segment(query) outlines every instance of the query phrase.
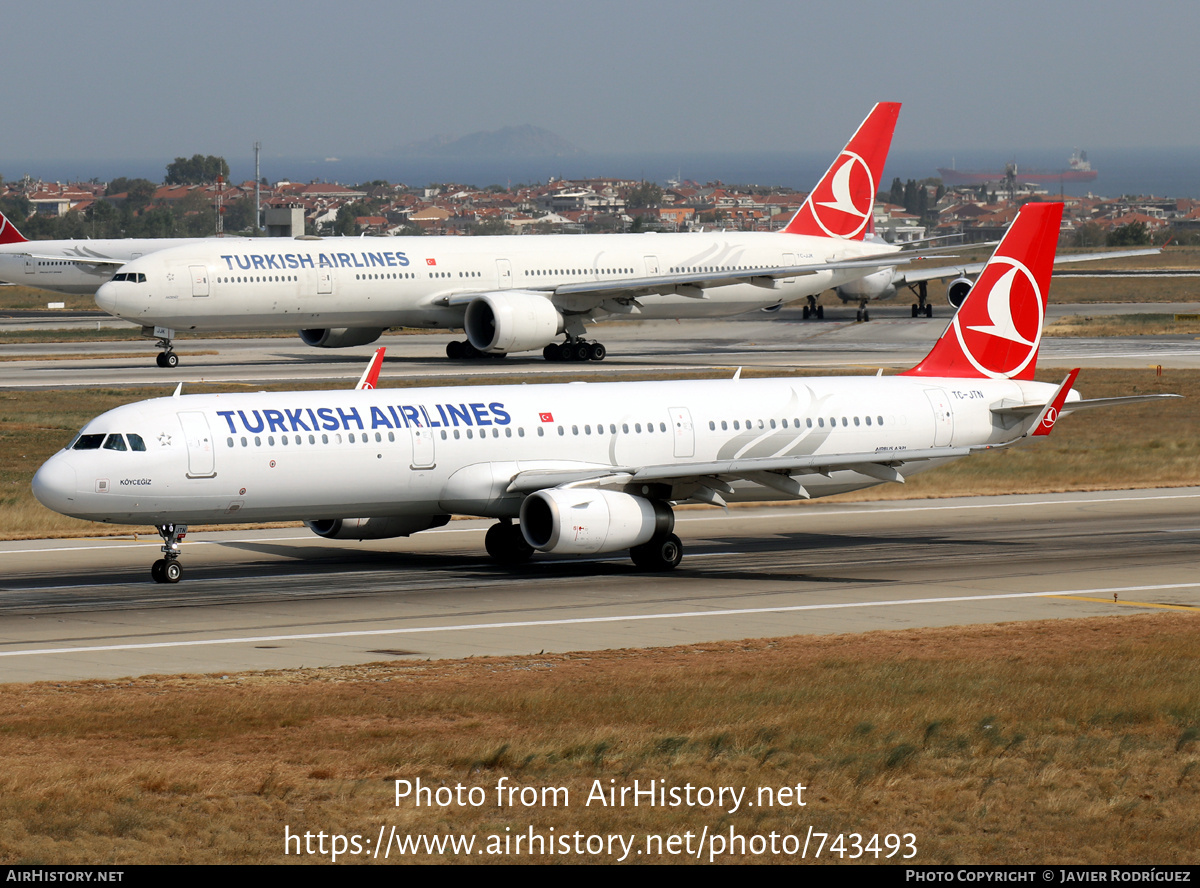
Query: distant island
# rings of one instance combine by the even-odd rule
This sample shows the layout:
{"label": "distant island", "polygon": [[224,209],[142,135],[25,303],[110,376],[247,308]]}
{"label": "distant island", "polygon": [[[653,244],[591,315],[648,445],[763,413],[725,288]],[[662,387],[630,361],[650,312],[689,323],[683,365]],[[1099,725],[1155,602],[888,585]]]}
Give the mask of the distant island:
{"label": "distant island", "polygon": [[583,151],[554,132],[528,124],[486,132],[478,132],[463,136],[441,135],[399,146],[391,152],[395,157],[427,157],[475,159],[502,157],[566,157],[583,155]]}

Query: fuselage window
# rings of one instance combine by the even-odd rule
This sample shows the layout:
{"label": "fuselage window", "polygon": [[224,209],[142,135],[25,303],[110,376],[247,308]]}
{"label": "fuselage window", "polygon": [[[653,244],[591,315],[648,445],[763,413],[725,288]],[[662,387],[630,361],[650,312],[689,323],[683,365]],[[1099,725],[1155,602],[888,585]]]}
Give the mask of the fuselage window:
{"label": "fuselage window", "polygon": [[268,436],[268,445],[270,446],[274,446],[275,442],[273,435],[272,436]]}
{"label": "fuselage window", "polygon": [[564,436],[565,432],[564,427],[560,425],[557,428],[559,436]]}
{"label": "fuselage window", "polygon": [[473,438],[473,433],[472,429],[468,428],[467,430],[466,428],[466,436],[469,440]]}
{"label": "fuselage window", "polygon": [[453,435],[455,439],[460,439],[461,435],[460,434],[460,430],[456,429],[453,430]]}
{"label": "fuselage window", "polygon": [[232,437],[228,437],[230,438],[227,438],[227,445],[230,449],[234,447],[234,440]]}
{"label": "fuselage window", "polygon": [[640,434],[642,430],[641,424],[636,422],[635,427],[635,432]]}
{"label": "fuselage window", "polygon": [[871,426],[872,424],[872,419],[869,415],[865,419],[865,421],[867,426]]}
{"label": "fuselage window", "polygon": [[858,416],[854,416],[854,424],[856,427],[860,426],[860,419]]}
{"label": "fuselage window", "polygon": [[348,442],[350,443],[354,443],[356,442],[356,438],[354,433],[349,433],[348,438]]}
{"label": "fuselage window", "polygon": [[262,443],[261,438],[260,436],[255,436],[254,440],[255,444],[256,447],[260,447]]}
{"label": "fuselage window", "polygon": [[716,427],[715,422],[710,420],[709,425],[710,431],[715,431]]}
{"label": "fuselage window", "polygon": [[540,427],[537,427],[537,433],[539,437],[545,436],[544,435],[544,429],[542,426],[538,426]]}
{"label": "fuselage window", "polygon": [[665,422],[660,422],[659,425],[660,431],[665,433],[667,430]]}
{"label": "fuselage window", "polygon": [[241,445],[243,448],[248,446],[248,442],[246,438],[243,436],[240,440]]}
{"label": "fuselage window", "polygon": [[327,434],[322,434],[321,439],[323,444],[328,444],[329,442],[329,438]]}
{"label": "fuselage window", "polygon": [[281,435],[280,442],[282,446],[286,446],[288,443],[288,439],[287,435]]}
{"label": "fuselage window", "polygon": [[308,437],[310,445],[311,444],[315,444],[315,435],[310,434]]}
{"label": "fuselage window", "polygon": [[842,424],[843,428],[848,426],[848,421],[846,417],[842,417]]}

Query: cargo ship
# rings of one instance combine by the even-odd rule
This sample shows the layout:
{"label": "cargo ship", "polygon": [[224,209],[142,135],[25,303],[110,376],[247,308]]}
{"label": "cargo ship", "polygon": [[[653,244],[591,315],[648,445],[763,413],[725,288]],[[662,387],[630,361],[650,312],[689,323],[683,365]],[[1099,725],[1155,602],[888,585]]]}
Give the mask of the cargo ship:
{"label": "cargo ship", "polygon": [[1087,159],[1086,151],[1076,150],[1069,159],[1067,168],[1059,170],[1036,169],[1032,170],[1022,170],[1014,163],[1007,164],[1004,171],[970,170],[960,170],[953,168],[938,168],[938,172],[944,184],[951,186],[958,185],[975,185],[1006,181],[1010,176],[1017,182],[1045,183],[1050,182],[1082,182],[1091,181],[1097,178],[1098,172],[1092,168]]}

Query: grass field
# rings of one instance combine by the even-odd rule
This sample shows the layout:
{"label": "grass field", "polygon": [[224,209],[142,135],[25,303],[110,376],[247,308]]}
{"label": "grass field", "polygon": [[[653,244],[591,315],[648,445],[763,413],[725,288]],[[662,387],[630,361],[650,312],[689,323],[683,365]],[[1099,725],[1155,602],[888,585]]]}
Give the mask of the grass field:
{"label": "grass field", "polygon": [[[284,831],[377,837],[382,827],[406,835],[500,837],[539,833],[624,834],[644,852],[647,835],[701,836],[800,836],[809,831],[879,836],[884,863],[889,839],[918,863],[1195,864],[1200,827],[1200,615],[1179,611],[1148,613],[1114,606],[1115,616],[1080,620],[704,644],[672,649],[377,665],[223,676],[152,677],[110,682],[0,686],[0,855],[7,863],[255,863],[328,860],[328,855],[284,854]],[[631,787],[635,780],[697,790],[691,806],[585,805],[596,788]],[[555,854],[418,853],[416,861],[607,863],[618,854]],[[428,788],[479,788],[486,801],[479,806],[397,803],[395,780],[420,781]],[[558,804],[495,804],[496,785],[566,789]],[[700,803],[699,787],[745,788],[754,807]],[[716,857],[721,862],[799,860],[796,852]],[[758,788],[804,787],[799,798],[758,800]],[[652,848],[631,860],[685,862]]]}

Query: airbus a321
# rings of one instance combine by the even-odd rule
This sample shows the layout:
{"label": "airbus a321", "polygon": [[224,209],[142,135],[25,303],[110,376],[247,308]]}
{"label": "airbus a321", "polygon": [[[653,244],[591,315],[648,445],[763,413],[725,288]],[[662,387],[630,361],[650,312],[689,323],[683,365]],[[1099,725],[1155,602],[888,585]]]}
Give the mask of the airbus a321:
{"label": "airbus a321", "polygon": [[330,238],[293,240],[229,239],[165,251],[131,262],[96,294],[100,308],[142,326],[144,334],[159,339],[161,367],[178,363],[171,344],[177,332],[296,329],[309,346],[333,348],[373,343],[389,326],[466,330],[466,341],[451,341],[446,353],[451,358],[541,350],[548,360],[601,360],[607,352],[602,343],[586,341],[586,324],[601,318],[658,319],[717,317],[776,307],[906,260],[895,246],[863,242],[900,107],[898,103],[878,103],[782,232],[725,232],[469,237]]}
{"label": "airbus a321", "polygon": [[445,523],[455,514],[495,517],[484,544],[499,563],[519,564],[536,552],[585,556],[624,550],[645,570],[671,569],[679,563],[683,547],[673,531],[673,504],[819,497],[896,481],[959,458],[1048,434],[1061,415],[1078,409],[1169,395],[1084,401],[1072,387],[1078,370],[1056,385],[1033,381],[1062,204],[1031,204],[1023,208],[945,333],[917,367],[892,377],[794,378],[379,389],[366,374],[357,391],[180,395],[121,406],[89,422],[66,448],[43,464],[32,481],[35,495],[47,507],[78,518],[124,524],[154,524],[165,541],[151,572],[157,582],[178,582],[180,543],[189,524],[302,520],[318,535],[338,541],[403,537]]}

